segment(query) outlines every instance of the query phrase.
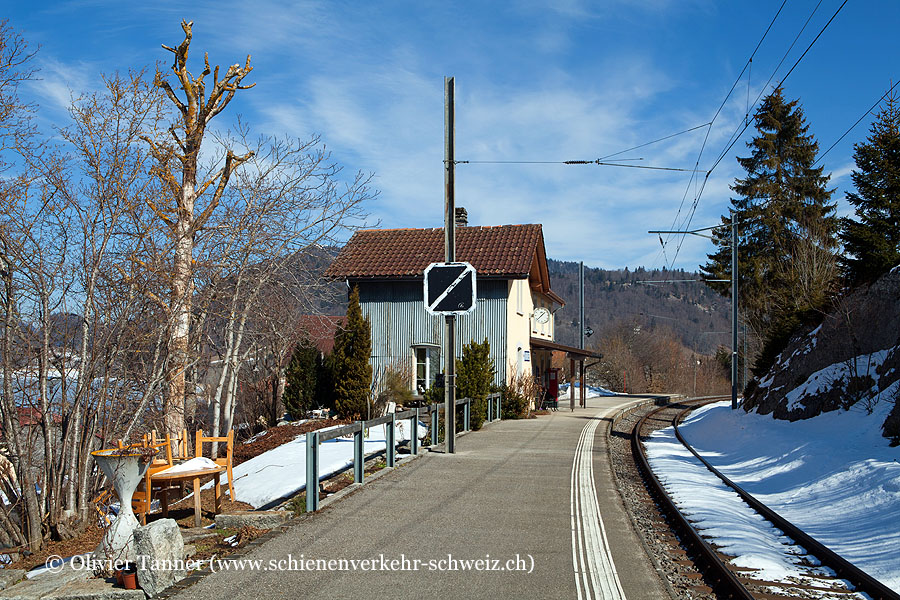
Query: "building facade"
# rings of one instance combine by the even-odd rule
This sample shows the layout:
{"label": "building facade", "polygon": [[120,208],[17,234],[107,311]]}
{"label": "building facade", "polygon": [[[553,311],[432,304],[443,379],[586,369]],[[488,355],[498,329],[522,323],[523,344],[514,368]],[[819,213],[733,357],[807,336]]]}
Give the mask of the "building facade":
{"label": "building facade", "polygon": [[[565,302],[551,290],[542,227],[537,224],[470,227],[458,222],[456,259],[472,264],[476,271],[477,306],[472,312],[457,318],[457,359],[461,356],[463,344],[488,340],[495,369],[495,384],[508,382],[521,372],[542,376],[550,367],[550,351],[539,346],[539,341],[554,342],[554,314]],[[443,228],[423,229],[364,230],[355,233],[326,272],[326,276],[346,280],[349,287],[358,286],[363,314],[370,318],[372,327],[372,363],[376,387],[388,368],[408,373],[414,391],[421,392],[433,384],[436,376],[443,371],[444,318],[427,313],[424,302],[424,271],[431,263],[442,262],[444,251]]]}

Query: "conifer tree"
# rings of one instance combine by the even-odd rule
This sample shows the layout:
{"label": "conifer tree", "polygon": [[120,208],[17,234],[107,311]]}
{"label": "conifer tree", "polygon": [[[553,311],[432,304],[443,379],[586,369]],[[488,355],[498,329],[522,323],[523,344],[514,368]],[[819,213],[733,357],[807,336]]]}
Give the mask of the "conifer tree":
{"label": "conifer tree", "polygon": [[371,325],[368,317],[363,317],[360,304],[358,287],[354,286],[349,299],[346,322],[337,332],[333,357],[335,406],[338,416],[355,419],[368,418],[368,407],[371,393],[372,367],[369,361],[371,352]]}
{"label": "conifer tree", "polygon": [[[825,306],[834,288],[836,277],[837,220],[827,184],[830,176],[823,174],[823,167],[814,167],[819,146],[811,134],[797,100],[787,102],[780,87],[766,97],[754,115],[757,134],[747,145],[751,152],[749,156],[736,159],[747,174],[730,187],[737,194],[731,201],[731,210],[739,223],[739,306],[746,320],[763,342],[763,348],[754,365],[756,374],[766,371],[793,330]],[[708,256],[711,261],[701,268],[708,279],[729,279],[731,275],[731,244],[730,215],[722,217],[723,227],[714,234],[718,251]],[[710,282],[711,287],[730,295],[730,284]]]}
{"label": "conifer tree", "polygon": [[865,143],[855,145],[854,157],[857,167],[851,175],[856,191],[847,193],[846,198],[855,208],[856,219],[842,218],[840,235],[846,254],[841,263],[846,280],[853,285],[873,280],[900,263],[900,109],[895,95],[891,92],[870,130],[870,135]]}
{"label": "conifer tree", "polygon": [[285,387],[283,397],[285,408],[294,419],[300,418],[315,406],[317,388],[319,352],[310,339],[304,336],[295,348],[285,374]]}
{"label": "conifer tree", "polygon": [[456,398],[472,398],[470,417],[470,424],[473,430],[480,429],[486,417],[487,406],[486,402],[494,377],[494,365],[490,355],[490,342],[486,339],[481,343],[473,341],[463,346],[462,359],[457,361],[456,386]]}

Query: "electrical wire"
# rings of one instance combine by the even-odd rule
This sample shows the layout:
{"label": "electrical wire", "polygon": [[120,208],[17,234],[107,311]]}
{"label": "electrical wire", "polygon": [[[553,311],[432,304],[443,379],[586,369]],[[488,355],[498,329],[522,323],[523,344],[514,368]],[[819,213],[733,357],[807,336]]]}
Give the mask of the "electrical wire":
{"label": "electrical wire", "polygon": [[598,160],[602,161],[627,152],[645,147],[655,143],[669,139],[711,125],[711,123],[706,123],[672,134],[662,137],[652,141],[611,154],[602,157]]}
{"label": "electrical wire", "polygon": [[[605,162],[599,159],[592,160],[577,160],[555,161],[516,161],[510,160],[504,161],[488,160],[470,161],[466,160],[460,161],[455,161],[455,164],[552,164],[575,165],[594,165],[663,171],[686,172],[696,172],[691,169],[668,167],[645,165],[623,164],[612,162]],[[643,160],[641,159],[619,159],[622,160]]]}
{"label": "electrical wire", "polygon": [[706,127],[711,123],[704,123],[651,141],[592,160],[541,161],[503,160],[464,160],[454,161],[454,164],[566,164],[570,165],[579,164],[594,164],[604,166],[617,166],[658,170],[694,172],[688,169],[648,166],[622,165],[615,163],[632,160],[638,161],[644,158],[619,158],[613,163],[604,162],[613,157],[641,148]]}
{"label": "electrical wire", "polygon": [[[720,163],[743,134],[749,126],[749,121],[743,127],[737,135],[732,138],[725,149],[707,172],[699,193],[693,203],[690,215],[684,227],[678,229],[688,229],[708,180],[713,171]],[[781,79],[776,87],[781,87],[786,80],[820,38],[848,2],[848,0],[844,0],[788,71]],[[754,107],[791,50],[823,1],[820,0],[801,30],[765,85],[754,103]],[[672,264],[673,265],[687,234],[685,232],[679,241]]]}
{"label": "electrical wire", "polygon": [[[742,78],[744,73],[748,68],[756,54],[771,30],[786,4],[788,0],[784,0],[776,12],[757,44],[744,67],[735,80],[722,102],[719,106],[710,122],[695,163],[695,169],[699,169],[699,164],[704,152],[710,136],[712,127],[721,112]],[[680,215],[689,192],[692,185],[696,185],[696,180],[693,174],[689,180],[675,216],[672,223],[671,229],[681,229],[681,227],[676,227]],[[698,194],[692,206],[692,213],[696,210],[696,206],[699,198]],[[673,258],[672,265],[677,257],[677,252]],[[664,249],[665,245],[664,243],[662,253],[665,255]],[[705,188],[705,179],[703,186]],[[706,177],[708,180],[708,173]]]}
{"label": "electrical wire", "polygon": [[860,122],[874,110],[900,83],[900,79],[898,82],[893,84],[890,89],[881,96],[863,115],[840,136],[826,151],[821,154],[813,164],[814,167],[817,164],[838,144],[854,129],[858,126]]}
{"label": "electrical wire", "polygon": [[[776,87],[782,87],[784,83],[801,61],[806,55],[847,3],[849,0],[845,0],[835,12],[791,67],[789,71],[781,78]],[[761,89],[760,93],[754,103],[754,107],[759,102],[768,85],[774,77],[774,73],[780,68],[788,54],[795,44],[797,40],[823,1],[820,0],[813,12],[788,50],[765,85]],[[733,138],[708,171],[712,172],[725,157],[731,149],[737,142],[750,125],[746,123],[737,135],[733,134]]]}

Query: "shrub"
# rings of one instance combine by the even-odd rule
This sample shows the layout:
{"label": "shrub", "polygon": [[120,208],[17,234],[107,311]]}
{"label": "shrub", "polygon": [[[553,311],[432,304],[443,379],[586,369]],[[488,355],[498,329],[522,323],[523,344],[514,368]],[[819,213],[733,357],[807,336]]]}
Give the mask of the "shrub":
{"label": "shrub", "polygon": [[473,341],[463,347],[462,357],[457,363],[456,394],[457,398],[471,398],[470,427],[474,430],[480,429],[487,417],[487,403],[486,399],[490,392],[494,376],[494,366],[493,361],[490,357],[490,345],[486,338],[481,344]]}
{"label": "shrub", "polygon": [[530,417],[533,402],[539,389],[538,383],[535,377],[527,373],[521,373],[511,379],[509,383],[501,386],[501,415],[503,419],[522,419]]}
{"label": "shrub", "polygon": [[401,364],[400,366],[391,365],[385,370],[382,381],[382,391],[377,395],[375,410],[375,416],[383,414],[390,402],[394,402],[397,405],[408,405],[412,400],[413,394],[410,388],[411,384],[409,375],[410,371]]}
{"label": "shrub", "polygon": [[426,404],[435,404],[444,402],[445,398],[445,391],[442,383],[436,382],[424,392],[423,397]]}

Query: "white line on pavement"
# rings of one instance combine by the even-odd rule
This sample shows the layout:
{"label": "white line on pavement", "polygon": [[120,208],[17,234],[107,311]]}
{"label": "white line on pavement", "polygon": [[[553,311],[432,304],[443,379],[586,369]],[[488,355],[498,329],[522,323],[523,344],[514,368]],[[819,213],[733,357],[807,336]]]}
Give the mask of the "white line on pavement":
{"label": "white line on pavement", "polygon": [[596,429],[605,411],[600,411],[583,429],[574,455],[571,479],[571,508],[573,563],[578,598],[626,599],[613,562],[599,508],[593,474],[593,441]]}

